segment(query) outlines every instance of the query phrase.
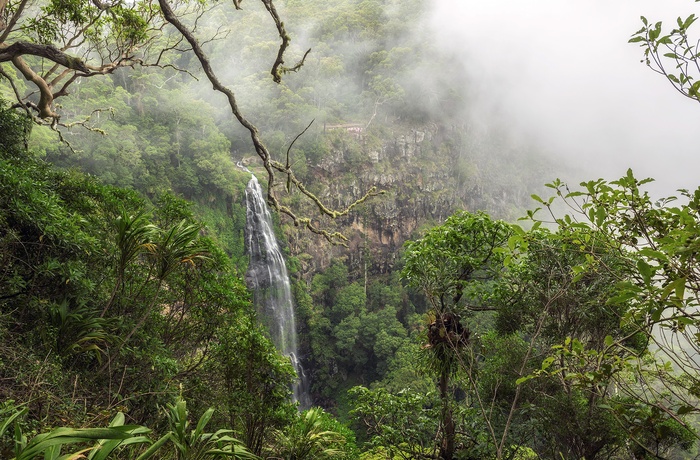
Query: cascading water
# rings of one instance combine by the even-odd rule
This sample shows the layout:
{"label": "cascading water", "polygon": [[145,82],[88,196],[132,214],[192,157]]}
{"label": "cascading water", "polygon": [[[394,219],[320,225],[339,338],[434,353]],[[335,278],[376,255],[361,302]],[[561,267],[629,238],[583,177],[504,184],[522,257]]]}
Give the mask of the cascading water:
{"label": "cascading water", "polygon": [[265,322],[273,342],[279,351],[290,358],[298,377],[293,389],[294,400],[299,403],[300,410],[311,406],[307,380],[298,358],[296,327],[293,299],[286,265],[273,230],[271,215],[257,178],[253,175],[246,189],[247,218],[246,223],[246,245],[250,260],[246,278],[247,284],[253,292],[254,298],[261,320]]}

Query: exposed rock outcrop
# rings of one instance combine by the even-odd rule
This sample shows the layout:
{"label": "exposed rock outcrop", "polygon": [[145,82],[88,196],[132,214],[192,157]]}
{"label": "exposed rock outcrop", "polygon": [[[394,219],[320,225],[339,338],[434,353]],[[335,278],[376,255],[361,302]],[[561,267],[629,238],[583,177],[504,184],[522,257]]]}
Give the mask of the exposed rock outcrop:
{"label": "exposed rock outcrop", "polygon": [[383,191],[382,195],[372,198],[345,217],[328,224],[336,227],[349,238],[348,247],[332,247],[322,238],[288,227],[287,235],[292,254],[303,254],[302,275],[309,277],[317,271],[325,268],[333,257],[345,256],[352,271],[358,274],[386,273],[394,267],[404,242],[419,235],[419,229],[441,223],[458,209],[475,210],[483,209],[498,217],[504,217],[513,208],[526,206],[531,192],[526,186],[502,185],[488,179],[488,165],[480,164],[480,160],[464,147],[463,133],[452,129],[445,130],[433,125],[416,129],[406,129],[382,138],[378,147],[375,139],[369,139],[365,133],[348,133],[346,137],[336,138],[329,151],[317,165],[307,165],[307,181],[324,201],[337,209],[345,208],[374,186]]}

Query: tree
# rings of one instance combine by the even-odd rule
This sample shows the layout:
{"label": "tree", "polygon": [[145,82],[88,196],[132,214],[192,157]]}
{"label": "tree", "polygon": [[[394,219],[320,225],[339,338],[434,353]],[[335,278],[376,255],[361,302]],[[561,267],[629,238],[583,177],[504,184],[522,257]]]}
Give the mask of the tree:
{"label": "tree", "polygon": [[[647,342],[620,321],[627,311],[628,304],[609,305],[608,300],[617,295],[615,283],[626,261],[610,251],[603,236],[588,229],[548,231],[537,228],[528,232],[518,231],[510,244],[521,252],[510,263],[492,302],[498,306],[494,329],[482,338],[482,363],[478,372],[481,400],[493,402],[489,409],[486,423],[490,431],[502,433],[496,450],[500,453],[509,446],[524,444],[543,456],[590,459],[605,458],[624,448],[627,438],[611,413],[601,407],[616,401],[613,383],[594,379],[575,381],[570,374],[608,375],[616,371],[618,363],[633,353],[643,353]],[[604,262],[608,270],[582,269],[581,265],[592,255]],[[578,360],[554,353],[551,350],[575,349]],[[607,345],[616,340],[625,345],[612,353]],[[578,241],[590,241],[590,245],[584,249]],[[594,360],[606,351],[606,359]]]}
{"label": "tree", "polygon": [[[575,374],[580,378],[602,382],[614,382],[619,391],[691,430],[684,416],[697,411],[696,399],[699,395],[698,366],[696,358],[700,346],[697,336],[700,325],[700,274],[697,269],[697,250],[700,231],[700,188],[694,192],[680,190],[680,198],[670,197],[653,200],[643,188],[651,179],[638,180],[629,169],[625,177],[609,182],[602,179],[581,183],[582,189],[571,191],[561,180],[548,184],[557,194],[546,200],[536,197],[562,231],[589,232],[597,238],[580,238],[575,241],[587,257],[571,269],[575,272],[593,270],[613,277],[616,294],[606,301],[607,308],[618,308],[625,304],[620,320],[622,325],[629,333],[618,337],[606,337],[604,348],[589,358],[603,363],[613,354],[629,357],[615,362],[615,367],[601,375]],[[621,262],[613,270],[600,253],[590,249],[601,244]],[[629,339],[641,335],[654,351],[653,360],[647,354],[647,346],[629,347]],[[558,216],[553,205],[558,200],[567,205],[571,213]],[[531,219],[539,220],[539,209],[528,213]],[[583,355],[576,350],[570,359],[578,359]]]}
{"label": "tree", "polygon": [[215,399],[223,401],[228,426],[235,430],[248,449],[257,455],[261,455],[266,442],[273,438],[275,430],[280,430],[294,420],[295,407],[291,402],[291,386],[295,377],[295,372],[288,358],[279,355],[270,339],[266,336],[262,326],[258,325],[252,317],[244,316],[220,332],[215,343],[212,358],[205,367],[213,376],[201,382],[204,391],[213,393]]}
{"label": "tree", "polygon": [[[56,1],[33,5],[26,1],[1,0],[0,6],[0,62],[11,65],[11,70],[4,66],[0,74],[10,82],[19,105],[27,110],[33,109],[37,116],[37,121],[46,120],[52,123],[58,123],[60,116],[55,107],[54,100],[67,94],[70,86],[80,79],[114,72],[118,67],[131,66],[144,62],[145,52],[154,41],[160,26],[157,13],[148,2],[128,3],[124,2],[78,1],[74,2]],[[26,89],[17,81],[19,74],[31,84],[31,88]]]}
{"label": "tree", "polygon": [[371,390],[361,385],[350,389],[349,394],[353,401],[353,409],[350,414],[365,434],[367,443],[375,450],[386,451],[387,458],[415,459],[422,458],[435,458],[436,448],[434,441],[435,433],[438,429],[439,407],[434,394],[422,394],[406,389],[394,394],[384,389]]}
{"label": "tree", "polygon": [[470,331],[461,320],[470,312],[494,310],[492,306],[485,304],[491,281],[499,277],[502,271],[505,255],[501,250],[507,243],[513,231],[509,225],[500,221],[494,221],[482,213],[474,214],[459,212],[446,220],[444,224],[429,230],[422,239],[406,244],[405,263],[401,274],[410,286],[421,289],[426,296],[432,308],[432,321],[427,328],[428,346],[432,355],[431,366],[438,379],[438,389],[442,405],[440,457],[447,460],[453,459],[455,450],[455,424],[450,396],[450,379],[457,371],[466,358],[464,351],[470,343]]}
{"label": "tree", "polygon": [[[210,6],[203,3],[178,5],[177,11],[167,0],[145,0],[135,3],[80,0],[73,2],[57,0],[38,5],[35,13],[26,0],[17,3],[1,0],[0,17],[10,18],[0,24],[0,63],[11,63],[12,69],[0,68],[0,75],[9,81],[18,103],[38,123],[48,123],[63,138],[59,126],[68,127],[78,123],[88,128],[89,119],[65,124],[55,107],[54,100],[67,94],[70,86],[81,79],[111,73],[120,67],[149,66],[178,68],[169,53],[188,48],[193,52],[205,75],[215,90],[225,95],[232,115],[249,134],[253,147],[267,174],[267,201],[275,210],[290,217],[294,223],[335,242],[344,243],[345,237],[340,233],[323,230],[309,218],[300,216],[289,207],[281,204],[274,190],[280,174],[285,178],[287,193],[294,188],[313,203],[320,214],[334,219],[348,214],[351,209],[377,193],[374,187],[347,208],[339,211],[329,208],[295,176],[289,156],[294,140],[288,148],[285,161],[275,160],[262,140],[258,129],[241,112],[234,92],[221,82],[201,44],[203,40],[210,41],[212,37],[198,38],[194,32]],[[274,81],[279,84],[284,73],[296,71],[302,66],[306,55],[293,67],[285,66],[285,53],[290,43],[290,38],[272,0],[260,0],[275,26],[281,42],[270,72]],[[199,167],[211,170],[217,166],[206,159],[199,159]],[[18,73],[33,85],[26,91],[18,81]],[[168,23],[176,29],[175,35],[165,30]],[[241,0],[233,0],[234,8],[241,9]],[[194,16],[192,24],[185,22],[190,15]]]}
{"label": "tree", "polygon": [[357,282],[348,282],[348,268],[336,258],[325,271],[314,276],[311,289],[316,307],[309,311],[309,340],[313,358],[308,369],[313,371],[314,392],[326,398],[330,391],[383,378],[396,351],[406,344],[407,331],[398,318],[397,304],[400,298],[400,286],[383,286],[378,280],[368,288]]}
{"label": "tree", "polygon": [[[627,297],[620,298],[618,282],[629,277],[630,260],[626,253],[610,245],[609,236],[585,225],[561,225],[557,232],[542,230],[537,223],[530,231],[495,221],[482,214],[458,213],[417,241],[407,244],[403,274],[412,286],[421,287],[432,307],[431,321],[427,328],[427,349],[430,355],[431,371],[437,378],[441,401],[440,458],[447,459],[468,450],[468,455],[489,456],[500,459],[529,452],[545,457],[601,459],[632,448],[628,444],[631,438],[640,451],[650,452],[672,446],[688,448],[677,430],[679,422],[661,410],[649,415],[641,425],[624,398],[617,396],[616,389],[629,371],[627,363],[640,362],[647,354],[647,335],[624,320],[634,307]],[[473,433],[472,439],[456,436],[463,432]],[[459,404],[454,404],[455,396],[462,394]]]}

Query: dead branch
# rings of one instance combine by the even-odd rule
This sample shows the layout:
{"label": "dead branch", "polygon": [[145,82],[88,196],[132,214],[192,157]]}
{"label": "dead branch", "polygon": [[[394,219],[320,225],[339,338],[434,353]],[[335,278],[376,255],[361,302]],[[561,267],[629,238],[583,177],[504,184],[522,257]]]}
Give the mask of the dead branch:
{"label": "dead branch", "polygon": [[[293,139],[288,148],[286,154],[286,168],[290,170],[290,152],[294,144],[311,126],[314,123],[315,119],[312,119],[310,123]],[[289,186],[288,188],[288,193],[289,191]]]}
{"label": "dead branch", "polygon": [[17,102],[18,106],[22,108],[29,116],[31,116],[31,112],[28,106],[22,102],[22,98],[13,78],[5,72],[4,68],[0,64],[0,76],[4,77],[9,83],[15,95]]}
{"label": "dead branch", "polygon": [[101,108],[93,110],[89,115],[82,120],[79,120],[68,123],[58,123],[59,126],[69,129],[76,126],[80,126],[88,131],[95,132],[104,136],[106,136],[107,132],[90,124],[93,116],[103,112],[108,112],[112,118],[115,113],[114,108],[110,107],[106,108]]}
{"label": "dead branch", "polygon": [[284,24],[281,20],[272,0],[261,0],[273,19],[278,31],[279,36],[282,40],[276,59],[273,64],[271,71],[273,79],[276,83],[280,83],[283,74],[297,71],[302,67],[307,56],[311,50],[307,50],[300,61],[294,66],[290,68],[284,66],[284,54],[291,40],[285,29]]}
{"label": "dead branch", "polygon": [[[315,204],[320,213],[334,219],[347,214],[356,206],[362,203],[372,196],[379,194],[375,187],[371,188],[363,197],[349,205],[346,209],[341,211],[333,210],[325,206],[318,197],[307,189],[300,180],[295,177],[292,170],[282,163],[272,160],[270,153],[262,141],[257,128],[248,119],[244,117],[238,106],[236,98],[232,90],[221,83],[213,69],[208,57],[192,32],[179,19],[173,11],[167,0],[158,0],[165,20],[174,26],[190,45],[205,74],[215,90],[225,95],[232,113],[237,120],[250,134],[255,151],[260,158],[268,176],[267,199],[270,206],[277,211],[290,217],[296,226],[304,226],[313,233],[324,236],[331,244],[343,244],[348,239],[338,232],[330,232],[320,228],[313,224],[310,218],[297,216],[289,207],[281,205],[274,193],[274,188],[276,180],[275,171],[286,174],[288,181]],[[280,22],[271,0],[262,0],[274,16]],[[282,26],[282,33],[287,36]]]}

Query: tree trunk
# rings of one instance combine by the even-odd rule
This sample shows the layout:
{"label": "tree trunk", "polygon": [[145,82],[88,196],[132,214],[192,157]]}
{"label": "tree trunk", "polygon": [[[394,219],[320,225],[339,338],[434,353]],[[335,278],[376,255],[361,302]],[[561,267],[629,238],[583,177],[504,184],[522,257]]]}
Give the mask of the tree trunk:
{"label": "tree trunk", "polygon": [[452,415],[452,410],[450,406],[450,400],[448,392],[448,387],[449,379],[448,370],[444,369],[441,373],[439,383],[440,396],[442,403],[442,414],[443,434],[440,447],[440,460],[453,460],[455,447],[455,424]]}

